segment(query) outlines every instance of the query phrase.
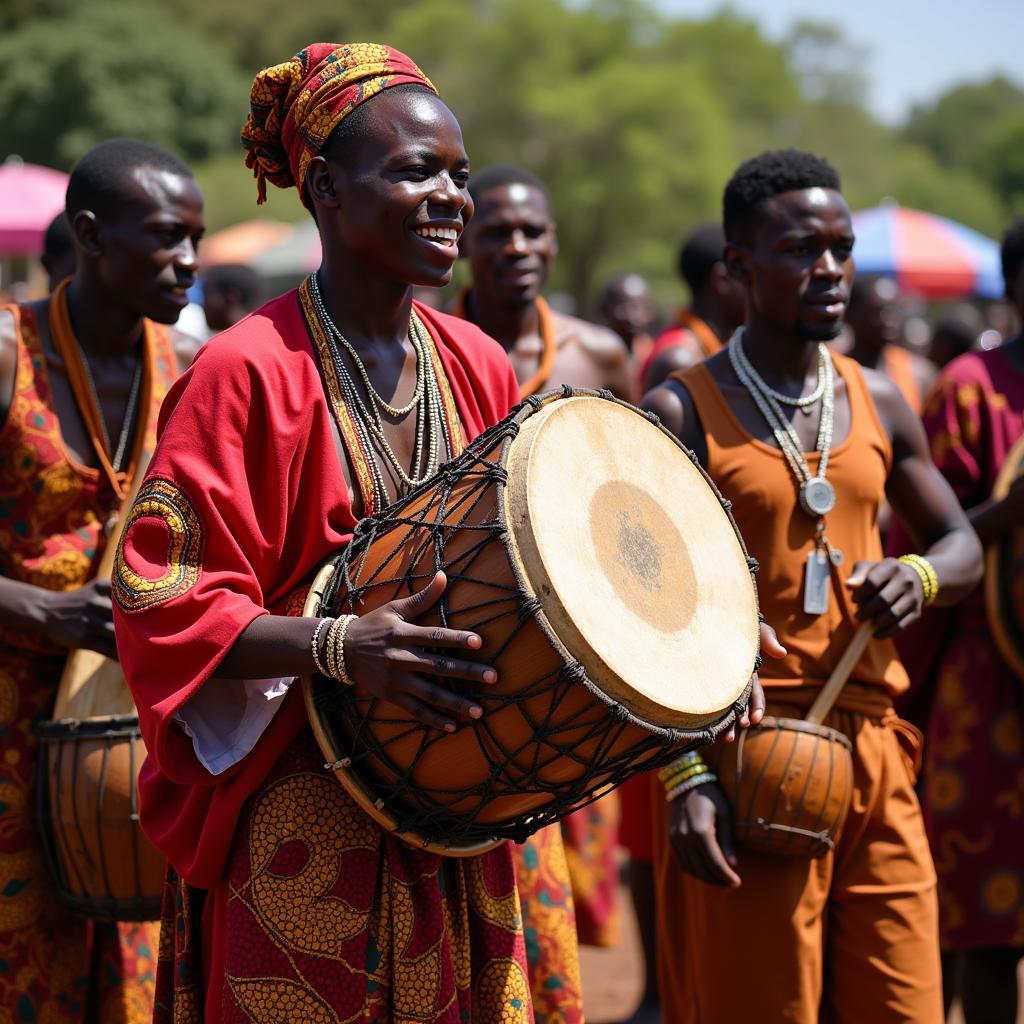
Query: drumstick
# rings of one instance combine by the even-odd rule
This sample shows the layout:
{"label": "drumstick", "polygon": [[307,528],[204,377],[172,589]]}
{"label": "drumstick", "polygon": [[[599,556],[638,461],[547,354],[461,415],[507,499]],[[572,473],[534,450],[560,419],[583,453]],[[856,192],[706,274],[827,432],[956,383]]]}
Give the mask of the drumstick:
{"label": "drumstick", "polygon": [[871,637],[875,628],[871,622],[865,622],[859,627],[822,690],[814,702],[805,718],[807,722],[820,725],[830,712]]}

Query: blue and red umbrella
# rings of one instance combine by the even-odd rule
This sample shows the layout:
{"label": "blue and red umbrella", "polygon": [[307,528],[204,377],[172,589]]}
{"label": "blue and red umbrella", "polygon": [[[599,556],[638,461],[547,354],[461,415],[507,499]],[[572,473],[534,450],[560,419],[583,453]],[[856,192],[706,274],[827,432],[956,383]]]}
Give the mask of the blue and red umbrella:
{"label": "blue and red umbrella", "polygon": [[854,258],[859,273],[882,274],[892,277],[903,291],[931,298],[957,298],[975,295],[988,298],[1001,298],[1004,292],[998,244],[987,237],[952,220],[921,211],[894,205],[884,205],[855,212],[853,218],[855,237]]}

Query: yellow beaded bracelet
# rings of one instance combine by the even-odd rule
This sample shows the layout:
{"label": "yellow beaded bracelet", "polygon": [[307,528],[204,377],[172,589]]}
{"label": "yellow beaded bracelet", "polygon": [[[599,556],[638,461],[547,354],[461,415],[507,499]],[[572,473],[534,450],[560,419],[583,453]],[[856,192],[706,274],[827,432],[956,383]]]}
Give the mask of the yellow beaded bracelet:
{"label": "yellow beaded bracelet", "polygon": [[664,782],[668,778],[677,772],[696,764],[704,764],[703,757],[696,751],[690,751],[659,770],[658,775],[659,779]]}
{"label": "yellow beaded bracelet", "polygon": [[683,782],[696,777],[710,772],[710,767],[705,764],[696,764],[664,780],[664,785],[667,792]]}
{"label": "yellow beaded bracelet", "polygon": [[898,561],[914,569],[921,580],[925,607],[932,604],[938,595],[939,589],[939,582],[937,574],[931,563],[921,555],[909,554],[900,557]]}

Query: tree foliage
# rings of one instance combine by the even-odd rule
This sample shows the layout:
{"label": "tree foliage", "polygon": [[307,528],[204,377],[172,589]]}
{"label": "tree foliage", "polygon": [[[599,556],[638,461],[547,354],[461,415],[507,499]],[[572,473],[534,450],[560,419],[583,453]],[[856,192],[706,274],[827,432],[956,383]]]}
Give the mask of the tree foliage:
{"label": "tree foliage", "polygon": [[839,168],[852,207],[871,206],[888,197],[953,217],[993,235],[1024,200],[1024,91],[1005,79],[959,87],[914,113],[903,130],[873,119],[865,105],[864,55],[829,24],[801,22],[782,43],[768,39],[754,21],[727,10],[702,20],[665,16],[645,0],[402,0],[377,5],[345,0],[216,0],[106,0],[86,5],[67,0],[7,0],[0,12],[0,114],[5,148],[32,160],[66,167],[94,141],[116,134],[135,135],[165,144],[195,162],[213,228],[253,215],[299,220],[305,214],[295,195],[277,194],[257,210],[251,174],[243,167],[238,141],[253,72],[286,59],[311,40],[377,39],[407,50],[429,74],[459,118],[475,168],[497,161],[520,163],[538,172],[550,187],[562,244],[554,286],[591,301],[607,275],[631,267],[649,275],[664,298],[675,294],[674,255],[681,237],[700,220],[718,217],[723,183],[739,161],[767,147],[797,145],[826,155]]}

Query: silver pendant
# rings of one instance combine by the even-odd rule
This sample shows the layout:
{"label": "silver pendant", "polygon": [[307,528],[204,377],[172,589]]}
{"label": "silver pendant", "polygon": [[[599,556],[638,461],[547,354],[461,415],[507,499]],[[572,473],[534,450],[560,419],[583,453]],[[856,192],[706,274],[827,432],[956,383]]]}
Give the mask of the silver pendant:
{"label": "silver pendant", "polygon": [[799,495],[800,504],[805,511],[812,516],[819,517],[826,515],[835,507],[836,495],[833,485],[825,479],[820,477],[814,477],[801,484]]}
{"label": "silver pendant", "polygon": [[829,605],[830,570],[830,561],[824,550],[818,549],[808,553],[805,571],[803,610],[806,614],[819,615],[827,613]]}

